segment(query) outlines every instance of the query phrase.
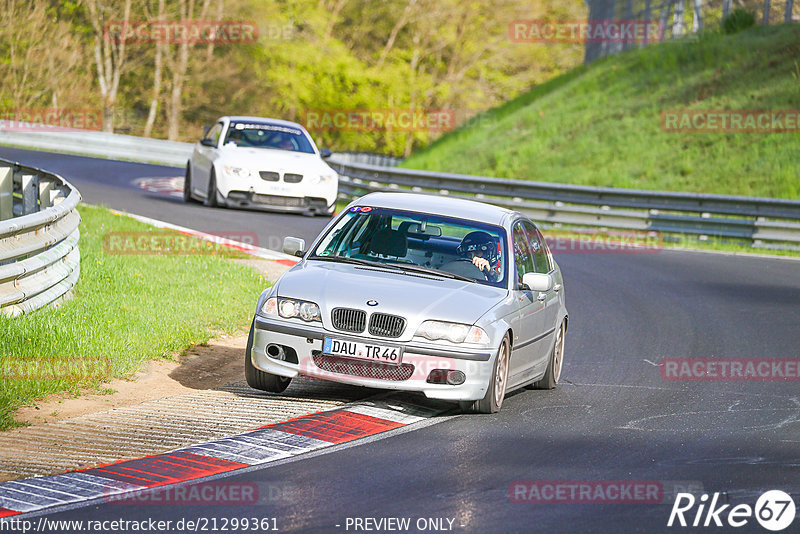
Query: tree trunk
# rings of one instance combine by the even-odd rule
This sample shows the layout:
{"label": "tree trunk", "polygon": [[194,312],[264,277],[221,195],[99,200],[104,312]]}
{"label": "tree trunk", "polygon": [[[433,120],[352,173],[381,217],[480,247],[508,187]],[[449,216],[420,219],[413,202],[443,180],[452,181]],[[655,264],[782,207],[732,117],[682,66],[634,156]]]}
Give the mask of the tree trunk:
{"label": "tree trunk", "polygon": [[701,14],[702,6],[702,0],[694,0],[694,8],[692,28],[692,32],[695,33],[702,30],[702,12]]}
{"label": "tree trunk", "polygon": [[673,37],[677,36],[681,36],[683,34],[684,12],[684,4],[685,0],[677,0],[675,12],[673,22],[673,26],[672,31]]}
{"label": "tree trunk", "polygon": [[[161,90],[163,54],[163,50],[164,44],[157,41],[156,46],[154,62],[154,78],[152,95],[147,119],[144,130],[144,137],[151,137],[152,131],[157,114],[160,95]],[[164,20],[165,14],[165,0],[159,0],[158,9],[158,20]]]}
{"label": "tree trunk", "polygon": [[793,19],[793,0],[786,0],[785,8],[784,21],[786,23],[791,23]]}
{"label": "tree trunk", "polygon": [[769,24],[770,2],[770,0],[764,0],[762,23],[765,26]]}

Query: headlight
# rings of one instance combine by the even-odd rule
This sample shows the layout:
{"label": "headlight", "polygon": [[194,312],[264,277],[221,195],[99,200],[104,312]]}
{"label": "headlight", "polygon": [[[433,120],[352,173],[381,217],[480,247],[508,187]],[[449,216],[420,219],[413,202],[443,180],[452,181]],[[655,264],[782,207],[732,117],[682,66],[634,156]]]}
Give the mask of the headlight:
{"label": "headlight", "polygon": [[334,173],[335,174],[319,175],[315,183],[322,185],[325,185],[333,183],[338,179],[338,175]]}
{"label": "headlight", "polygon": [[224,169],[226,173],[234,177],[239,178],[248,178],[252,175],[249,170],[245,168],[232,166],[225,166]]}
{"label": "headlight", "polygon": [[321,313],[318,305],[312,302],[302,301],[293,299],[281,298],[276,299],[272,298],[267,301],[262,308],[264,312],[270,300],[277,300],[277,303],[272,305],[273,314],[276,308],[279,316],[285,318],[299,318],[307,322],[317,321],[321,322]]}
{"label": "headlight", "polygon": [[431,340],[446,340],[456,343],[467,343],[488,345],[490,341],[488,334],[480,327],[457,323],[438,321],[426,321],[421,324],[415,335]]}
{"label": "headlight", "polygon": [[263,315],[268,316],[277,316],[277,297],[271,297],[266,300],[262,306],[260,310]]}

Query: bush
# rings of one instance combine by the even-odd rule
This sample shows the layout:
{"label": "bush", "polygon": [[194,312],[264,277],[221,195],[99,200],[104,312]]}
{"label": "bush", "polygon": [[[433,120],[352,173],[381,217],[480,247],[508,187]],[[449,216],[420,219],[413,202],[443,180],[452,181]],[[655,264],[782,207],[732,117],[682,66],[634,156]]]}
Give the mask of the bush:
{"label": "bush", "polygon": [[725,34],[734,34],[754,26],[756,22],[754,13],[741,8],[735,8],[728,16],[723,19],[722,24],[723,30]]}

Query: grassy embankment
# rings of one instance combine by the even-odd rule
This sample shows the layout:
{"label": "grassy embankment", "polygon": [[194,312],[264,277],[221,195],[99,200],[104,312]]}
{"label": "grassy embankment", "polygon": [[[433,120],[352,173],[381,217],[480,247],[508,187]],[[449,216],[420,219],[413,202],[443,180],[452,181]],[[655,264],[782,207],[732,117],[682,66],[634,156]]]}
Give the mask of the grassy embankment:
{"label": "grassy embankment", "polygon": [[[258,293],[269,283],[250,267],[235,264],[227,259],[238,255],[223,247],[212,248],[209,254],[176,254],[168,251],[160,254],[111,254],[103,238],[111,232],[148,232],[163,238],[166,232],[98,207],[82,206],[80,212],[82,217],[80,246],[81,258],[81,275],[72,299],[59,305],[12,319],[0,315],[0,430],[16,426],[12,414],[17,407],[52,393],[65,392],[75,394],[87,388],[96,390],[104,380],[114,377],[131,377],[147,360],[169,358],[194,344],[206,343],[215,333],[232,332],[249,326]],[[176,247],[182,250],[209,249],[208,245],[191,237],[179,236]],[[61,377],[53,380],[50,370]]]}

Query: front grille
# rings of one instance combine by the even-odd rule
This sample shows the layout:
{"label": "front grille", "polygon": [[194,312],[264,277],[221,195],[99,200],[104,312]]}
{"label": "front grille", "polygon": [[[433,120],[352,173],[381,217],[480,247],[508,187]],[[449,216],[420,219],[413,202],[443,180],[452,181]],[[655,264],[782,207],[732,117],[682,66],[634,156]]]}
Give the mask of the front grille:
{"label": "front grille", "polygon": [[284,182],[289,183],[298,183],[302,181],[304,175],[288,173],[284,175]]}
{"label": "front grille", "polygon": [[383,337],[396,338],[403,334],[405,326],[405,319],[398,316],[381,313],[373,313],[370,318],[369,325],[369,332],[371,335]]}
{"label": "front grille", "polygon": [[263,180],[276,182],[279,181],[279,174],[278,172],[266,171],[260,171],[259,174],[260,176]]}
{"label": "front grille", "polygon": [[253,202],[285,207],[304,207],[306,203],[304,198],[279,196],[280,195],[273,195],[253,194]]}
{"label": "front grille", "polygon": [[404,363],[398,366],[366,361],[360,361],[315,353],[313,357],[314,362],[319,368],[329,372],[363,377],[382,380],[403,381],[408,380],[412,375],[414,371],[414,367],[412,364]]}
{"label": "front grille", "polygon": [[348,332],[359,333],[364,332],[366,321],[366,312],[362,310],[343,308],[334,308],[331,313],[332,324],[335,329]]}

